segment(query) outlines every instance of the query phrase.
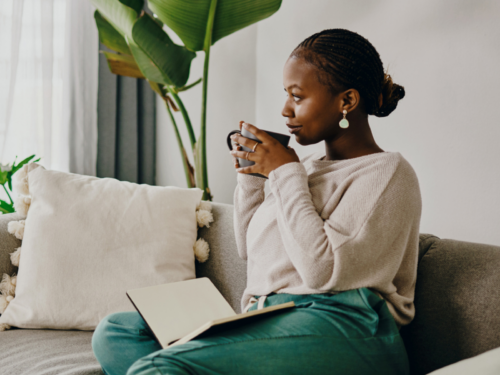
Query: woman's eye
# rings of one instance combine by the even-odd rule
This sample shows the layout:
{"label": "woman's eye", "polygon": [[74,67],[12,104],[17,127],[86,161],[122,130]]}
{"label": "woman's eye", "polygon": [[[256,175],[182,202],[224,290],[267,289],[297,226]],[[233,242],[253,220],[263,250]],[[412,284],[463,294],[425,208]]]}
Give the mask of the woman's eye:
{"label": "woman's eye", "polygon": [[[294,101],[296,102],[300,100],[301,98],[297,96],[294,94],[290,94],[293,98]],[[289,95],[289,93],[285,90],[285,96],[288,97]]]}

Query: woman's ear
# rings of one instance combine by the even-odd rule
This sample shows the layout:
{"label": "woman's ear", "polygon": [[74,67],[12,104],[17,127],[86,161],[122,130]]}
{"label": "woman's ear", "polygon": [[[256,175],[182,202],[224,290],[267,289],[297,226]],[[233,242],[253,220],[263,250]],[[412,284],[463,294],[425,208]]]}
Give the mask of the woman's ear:
{"label": "woman's ear", "polygon": [[355,89],[348,89],[341,94],[341,112],[345,109],[349,112],[351,112],[359,106],[361,99],[359,92]]}

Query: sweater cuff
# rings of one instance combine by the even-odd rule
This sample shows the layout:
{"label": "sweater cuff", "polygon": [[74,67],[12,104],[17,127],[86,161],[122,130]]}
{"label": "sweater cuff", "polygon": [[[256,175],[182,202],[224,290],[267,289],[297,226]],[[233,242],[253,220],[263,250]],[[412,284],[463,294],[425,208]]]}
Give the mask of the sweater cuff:
{"label": "sweater cuff", "polygon": [[265,188],[265,185],[266,179],[259,177],[254,176],[247,174],[241,173],[237,173],[237,182],[240,187],[244,190],[261,190]]}
{"label": "sweater cuff", "polygon": [[295,196],[298,191],[304,190],[309,192],[307,171],[302,163],[298,162],[292,162],[283,165],[269,173],[269,178],[271,190],[275,193],[277,193],[276,189],[285,192],[289,192],[290,196]]}

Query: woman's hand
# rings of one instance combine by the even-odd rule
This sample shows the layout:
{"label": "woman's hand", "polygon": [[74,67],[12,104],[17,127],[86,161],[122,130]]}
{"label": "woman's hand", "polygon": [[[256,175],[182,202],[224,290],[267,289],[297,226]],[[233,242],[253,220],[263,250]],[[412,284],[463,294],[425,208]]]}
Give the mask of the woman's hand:
{"label": "woman's hand", "polygon": [[[231,137],[232,141],[232,150],[235,151],[241,151],[242,149],[240,145],[234,140],[234,137]],[[235,169],[239,169],[240,168],[238,158],[234,156],[232,156]],[[240,121],[239,124],[239,128],[241,132],[242,129],[242,125],[244,122],[245,121]],[[230,152],[231,154],[231,151]]]}
{"label": "woman's hand", "polygon": [[254,151],[247,152],[240,149],[234,149],[229,153],[234,157],[249,160],[256,163],[251,166],[237,169],[238,172],[246,174],[251,173],[258,173],[267,177],[274,170],[285,164],[293,162],[300,162],[299,158],[293,149],[284,147],[280,142],[265,132],[250,124],[241,121],[239,125],[244,127],[251,133],[257,137],[262,143],[259,143],[251,139],[244,137],[239,134],[233,134],[232,141],[238,144],[246,147]]}

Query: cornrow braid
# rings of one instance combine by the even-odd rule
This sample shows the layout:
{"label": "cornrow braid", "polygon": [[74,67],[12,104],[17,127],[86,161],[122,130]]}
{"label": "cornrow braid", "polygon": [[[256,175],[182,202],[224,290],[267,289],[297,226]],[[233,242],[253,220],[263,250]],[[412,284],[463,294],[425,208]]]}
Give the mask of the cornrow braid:
{"label": "cornrow braid", "polygon": [[334,94],[352,88],[356,89],[363,99],[366,114],[381,117],[387,116],[397,107],[398,101],[406,95],[403,87],[394,83],[390,75],[384,72],[382,62],[378,53],[371,43],[359,34],[343,29],[327,29],[308,37],[296,47],[290,56],[302,58],[319,69],[318,80],[328,86]]}

